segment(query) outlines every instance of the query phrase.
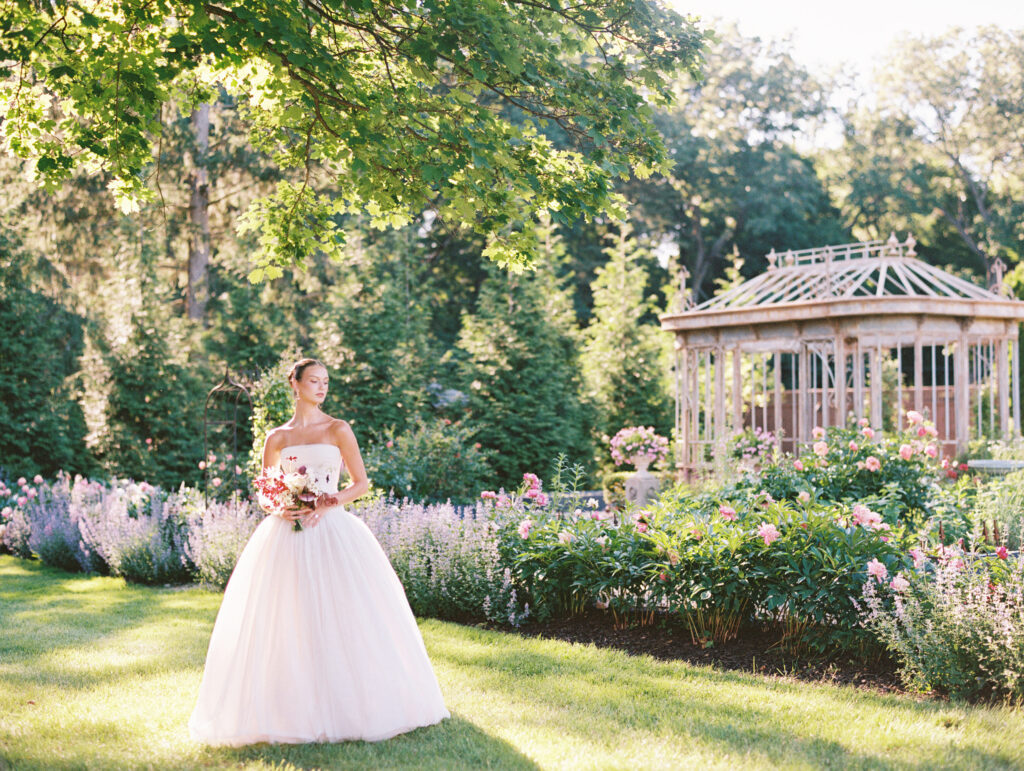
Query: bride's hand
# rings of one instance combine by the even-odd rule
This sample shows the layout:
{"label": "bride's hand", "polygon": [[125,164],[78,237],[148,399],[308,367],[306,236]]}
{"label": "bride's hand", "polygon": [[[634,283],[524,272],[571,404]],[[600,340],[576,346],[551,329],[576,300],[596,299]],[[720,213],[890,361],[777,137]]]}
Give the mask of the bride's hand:
{"label": "bride's hand", "polygon": [[307,506],[295,507],[284,510],[280,516],[287,521],[292,522],[303,519],[313,512],[315,510]]}
{"label": "bride's hand", "polygon": [[336,496],[321,494],[316,501],[316,507],[307,513],[303,522],[304,526],[314,526],[322,519],[328,508],[337,505],[338,500]]}

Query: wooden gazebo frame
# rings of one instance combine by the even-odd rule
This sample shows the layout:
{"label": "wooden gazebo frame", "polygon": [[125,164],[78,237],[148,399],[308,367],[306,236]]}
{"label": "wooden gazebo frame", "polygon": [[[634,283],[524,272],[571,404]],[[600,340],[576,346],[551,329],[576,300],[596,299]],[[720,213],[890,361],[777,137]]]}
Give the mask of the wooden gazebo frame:
{"label": "wooden gazebo frame", "polygon": [[995,263],[995,290],[982,288],[917,259],[913,236],[900,243],[893,234],[888,240],[768,254],[768,271],[696,306],[687,302],[685,284],[680,291],[680,311],[660,316],[662,328],[675,335],[676,425],[675,445],[677,470],[684,476],[724,460],[725,443],[734,433],[750,427],[772,431],[781,450],[794,452],[811,439],[814,426],[847,425],[849,420],[867,417],[873,427],[902,428],[905,410],[916,409],[935,421],[943,454],[963,451],[971,437],[1020,435],[1018,324],[1024,320],[1024,302],[1002,295],[1002,262]]}

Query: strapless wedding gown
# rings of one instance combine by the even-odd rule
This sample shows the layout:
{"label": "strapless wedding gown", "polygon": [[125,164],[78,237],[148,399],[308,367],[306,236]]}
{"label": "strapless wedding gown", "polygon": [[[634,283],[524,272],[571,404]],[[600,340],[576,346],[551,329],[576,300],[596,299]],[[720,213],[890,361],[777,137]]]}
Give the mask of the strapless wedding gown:
{"label": "strapless wedding gown", "polygon": [[[317,525],[295,532],[291,522],[270,515],[260,523],[241,554],[227,586],[211,637],[197,703],[188,724],[192,738],[211,745],[240,745],[262,742],[295,743],[353,740],[378,741],[449,717],[405,592],[379,544],[364,523],[339,505],[328,510]],[[290,472],[305,464],[318,490],[337,493],[341,462],[340,450],[332,444],[293,445],[282,451],[281,467]]]}

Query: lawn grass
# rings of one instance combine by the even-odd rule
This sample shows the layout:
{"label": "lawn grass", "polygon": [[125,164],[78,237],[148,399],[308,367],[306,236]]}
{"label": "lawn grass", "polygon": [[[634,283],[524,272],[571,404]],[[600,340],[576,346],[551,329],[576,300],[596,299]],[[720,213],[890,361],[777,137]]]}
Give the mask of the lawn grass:
{"label": "lawn grass", "polygon": [[431,620],[419,623],[453,719],[380,743],[209,748],[190,741],[186,725],[198,688],[206,646],[221,594],[197,588],[157,589],[130,586],[119,579],[68,574],[35,563],[0,555],[0,769],[141,768],[498,768],[823,768],[1024,768],[1024,713],[1004,708],[974,707],[690,666],[551,640],[531,639]]}

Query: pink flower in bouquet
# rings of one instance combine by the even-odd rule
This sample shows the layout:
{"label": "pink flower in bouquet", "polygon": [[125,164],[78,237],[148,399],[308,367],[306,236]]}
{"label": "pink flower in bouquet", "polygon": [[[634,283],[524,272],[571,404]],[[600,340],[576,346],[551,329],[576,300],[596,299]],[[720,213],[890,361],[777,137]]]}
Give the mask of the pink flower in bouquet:
{"label": "pink flower in bouquet", "polygon": [[938,454],[938,448],[933,444],[929,444],[925,447],[924,451],[927,456],[934,459]]}
{"label": "pink flower in bouquet", "polygon": [[793,462],[793,466],[796,471],[801,472],[804,470],[804,465],[801,460],[798,459]]}
{"label": "pink flower in bouquet", "polygon": [[869,426],[865,426],[862,430],[863,436],[867,439],[873,439],[875,436],[875,431]]}
{"label": "pink flower in bouquet", "polygon": [[757,531],[757,535],[763,539],[766,545],[770,545],[775,540],[781,537],[781,534],[773,523],[762,522]]}
{"label": "pink flower in bouquet", "polygon": [[901,574],[897,574],[890,583],[890,587],[897,592],[903,592],[910,588],[910,582]]}
{"label": "pink flower in bouquet", "polygon": [[799,501],[803,503],[807,503],[810,499],[810,494],[806,491],[800,491],[797,497]]}
{"label": "pink flower in bouquet", "polygon": [[856,452],[860,449],[856,442],[852,441],[850,441],[848,447],[851,452]]}
{"label": "pink flower in bouquet", "polygon": [[522,520],[517,530],[518,534],[524,539],[527,539],[534,524],[532,519],[527,518],[527,519]]}
{"label": "pink flower in bouquet", "polygon": [[911,410],[906,413],[906,417],[909,424],[913,426],[920,424],[923,420],[923,415],[919,412],[915,410]]}
{"label": "pink flower in bouquet", "polygon": [[996,552],[997,557],[1002,560],[1008,560],[1008,549],[1004,546],[1000,546]]}
{"label": "pink flower in bouquet", "polygon": [[826,433],[824,428],[820,426],[815,426],[812,430],[812,437],[816,439],[823,439]]}
{"label": "pink flower in bouquet", "polygon": [[719,508],[719,512],[723,519],[730,521],[737,521],[737,513],[733,507],[726,505],[721,505]]}
{"label": "pink flower in bouquet", "polygon": [[913,457],[914,453],[914,449],[911,445],[907,444],[902,444],[899,449],[899,454],[902,459],[908,461]]}
{"label": "pink flower in bouquet", "polygon": [[878,458],[874,456],[869,456],[864,462],[865,468],[869,471],[874,472],[880,470],[881,464]]}
{"label": "pink flower in bouquet", "polygon": [[876,559],[872,559],[867,565],[867,571],[868,575],[875,578],[880,582],[886,578],[888,574],[887,568],[883,563]]}
{"label": "pink flower in bouquet", "polygon": [[812,448],[814,453],[820,457],[827,455],[828,451],[828,446],[826,442],[822,441],[818,441],[813,444]]}

